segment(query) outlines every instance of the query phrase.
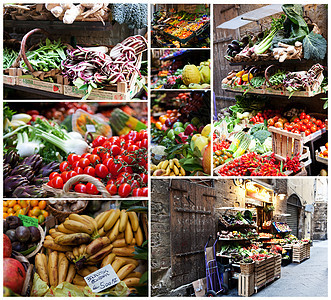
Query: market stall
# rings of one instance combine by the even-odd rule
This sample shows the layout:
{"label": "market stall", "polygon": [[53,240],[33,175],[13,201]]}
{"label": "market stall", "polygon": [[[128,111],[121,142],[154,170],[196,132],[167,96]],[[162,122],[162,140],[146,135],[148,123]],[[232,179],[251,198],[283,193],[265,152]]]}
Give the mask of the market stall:
{"label": "market stall", "polygon": [[[328,89],[326,60],[327,42],[317,24],[306,16],[302,5],[284,4],[281,13],[259,31],[246,31],[244,35],[228,44],[225,56],[231,67],[231,71],[223,78],[214,77],[217,84],[222,83],[223,91],[241,93],[234,98],[234,105],[227,105],[221,109],[215,111],[214,175],[228,175],[251,176],[273,176],[294,175],[298,176],[326,174],[325,165],[328,160],[323,160],[324,152],[327,156],[327,133],[328,123],[326,94]],[[289,23],[292,27],[297,19],[302,20],[302,29],[305,34],[300,36],[288,33]],[[234,23],[230,20],[219,26],[223,30],[232,27]],[[318,40],[319,47],[311,47],[314,43],[309,42]],[[251,28],[255,28],[254,24],[250,24]]]}
{"label": "market stall", "polygon": [[206,92],[180,92],[169,91],[164,93],[155,91],[152,95],[151,134],[151,154],[150,171],[152,176],[189,176],[206,175],[211,173],[210,158],[211,160],[211,147],[210,104],[210,93]]}
{"label": "market stall", "polygon": [[147,197],[148,170],[147,159],[148,138],[147,129],[147,105],[143,103],[103,103],[83,104],[70,102],[56,103],[35,103],[33,111],[30,105],[24,102],[13,102],[4,105],[4,166],[3,170],[4,182],[4,197],[9,198],[43,198],[47,197],[76,198]]}
{"label": "market stall", "polygon": [[[146,55],[147,45],[146,37],[147,21],[147,4],[108,4],[100,3],[64,4],[55,3],[51,4],[5,5],[4,10],[4,77],[5,98],[9,99],[28,98],[50,98],[73,99],[77,98],[99,100],[129,100],[133,98],[146,99],[146,93],[143,88],[146,84],[147,66]],[[120,33],[115,36],[114,32]]]}
{"label": "market stall", "polygon": [[211,71],[210,50],[188,50],[184,49],[178,50],[157,50],[153,49],[152,54],[151,83],[151,89],[192,89],[197,90],[201,89],[203,90],[210,89],[210,75]]}
{"label": "market stall", "polygon": [[156,4],[152,6],[152,13],[153,17],[152,24],[152,47],[155,48],[210,48],[210,6],[207,4],[196,5],[192,4]]}
{"label": "market stall", "polygon": [[[53,296],[57,297],[120,296],[134,295],[139,296],[148,296],[148,266],[147,260],[148,246],[148,227],[147,214],[148,210],[145,202],[132,202],[88,200],[40,200],[5,200],[3,206],[8,209],[19,205],[23,208],[4,218],[3,223],[3,238],[4,250],[3,254],[4,290],[4,296],[23,296],[30,297]],[[42,220],[36,215],[36,211],[41,209],[46,217]]]}

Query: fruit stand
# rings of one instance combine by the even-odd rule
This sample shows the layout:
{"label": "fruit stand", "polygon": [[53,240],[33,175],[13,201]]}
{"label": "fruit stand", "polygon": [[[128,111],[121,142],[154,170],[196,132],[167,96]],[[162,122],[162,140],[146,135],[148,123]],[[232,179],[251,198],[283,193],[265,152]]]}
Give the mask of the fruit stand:
{"label": "fruit stand", "polygon": [[203,90],[210,89],[210,75],[211,71],[210,50],[188,50],[184,49],[178,50],[154,50],[151,51],[153,60],[151,72],[151,89],[192,89],[197,90],[201,89]]}
{"label": "fruit stand", "polygon": [[211,137],[209,120],[210,108],[210,93],[206,92],[182,92],[182,93],[170,91],[164,93],[155,91],[152,95],[151,136],[151,154],[150,171],[152,176],[188,176],[207,175],[211,173],[210,166]]}
{"label": "fruit stand", "polygon": [[[148,268],[147,259],[148,247],[147,243],[148,235],[147,207],[145,202],[126,203],[121,201],[75,200],[40,201],[36,200],[20,200],[18,205],[23,206],[23,211],[18,211],[15,215],[7,216],[3,221],[4,261],[4,296],[19,296],[34,297],[49,296],[62,297],[77,296],[81,297],[96,296],[123,296],[132,295],[147,296]],[[42,208],[46,217],[42,220],[36,217],[36,208]],[[3,202],[4,207],[12,207],[12,200]]]}
{"label": "fruit stand", "polygon": [[147,121],[147,105],[143,103],[103,103],[83,104],[70,102],[54,103],[36,103],[35,109],[31,110],[28,103],[22,102],[13,102],[4,105],[4,198],[43,198],[47,197],[64,198],[75,198],[148,197],[148,182],[147,151],[148,146]]}
{"label": "fruit stand", "polygon": [[[238,39],[228,44],[225,58],[228,62],[231,70],[223,79],[215,77],[215,84],[221,83],[224,91],[243,94],[235,96],[234,104],[215,112],[214,161],[214,174],[219,175],[230,174],[243,176],[312,175],[325,174],[324,164],[316,158],[315,151],[319,153],[325,151],[320,149],[327,141],[327,102],[324,102],[328,88],[326,60],[327,42],[317,25],[310,20],[302,21],[307,35],[303,38],[295,37],[291,40],[285,38],[286,32],[286,26],[285,19],[290,22],[303,16],[303,5],[282,5],[283,13],[269,23],[267,27],[259,32],[250,32]],[[242,165],[246,162],[259,161],[263,163],[271,159],[274,163],[264,170],[260,163],[256,163],[250,170],[236,167],[236,162]],[[318,55],[307,43],[311,39],[318,39],[320,43]],[[291,21],[290,13],[295,10],[295,15]],[[227,29],[227,22],[219,26]]]}
{"label": "fruit stand", "polygon": [[[77,98],[99,100],[129,100],[133,98],[146,99],[146,94],[142,88],[146,83],[147,67],[146,58],[147,42],[144,36],[147,26],[147,4],[128,4],[127,6],[119,4],[55,4],[40,4],[15,6],[9,4],[4,7],[4,28],[6,32],[4,39],[5,51],[4,62],[4,74],[5,98],[10,99],[26,98],[33,99],[39,98],[72,99]],[[113,30],[121,32],[119,37],[109,34]],[[103,32],[96,38],[91,38],[94,32]],[[126,46],[131,51],[122,51]],[[131,17],[134,9],[134,18]]]}
{"label": "fruit stand", "polygon": [[163,5],[157,4],[152,6],[153,19],[152,22],[152,43],[154,48],[209,48],[210,44],[210,9],[209,5],[184,5],[169,4]]}

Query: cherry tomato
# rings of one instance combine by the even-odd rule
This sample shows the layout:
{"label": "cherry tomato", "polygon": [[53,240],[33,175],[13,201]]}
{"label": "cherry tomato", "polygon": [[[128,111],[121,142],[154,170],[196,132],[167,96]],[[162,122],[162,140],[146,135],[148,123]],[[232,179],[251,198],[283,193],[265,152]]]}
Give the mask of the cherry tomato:
{"label": "cherry tomato", "polygon": [[72,168],[72,169],[76,169],[75,168],[80,166],[80,164],[79,160],[74,162],[73,161]]}
{"label": "cherry tomato", "polygon": [[114,156],[119,155],[121,151],[121,148],[117,145],[111,145],[110,150],[111,154]]}
{"label": "cherry tomato", "polygon": [[74,168],[74,171],[78,174],[84,174],[84,169],[83,168],[78,166],[79,167]]}
{"label": "cherry tomato", "polygon": [[306,115],[305,119],[310,120],[311,118],[311,116],[310,115]]}
{"label": "cherry tomato", "polygon": [[114,176],[118,176],[119,172],[120,172],[119,170],[122,166],[122,164],[120,163],[111,162],[110,165],[109,172]]}
{"label": "cherry tomato", "polygon": [[313,126],[312,125],[310,129],[311,133],[313,133],[317,131],[317,127],[318,126],[314,125]]}
{"label": "cherry tomato", "polygon": [[81,158],[88,158],[88,160],[91,155],[90,153],[83,153],[85,154],[81,155]]}
{"label": "cherry tomato", "polygon": [[127,149],[128,152],[133,152],[139,150],[139,147],[135,145],[130,145]]}
{"label": "cherry tomato", "polygon": [[316,120],[316,124],[317,126],[321,126],[322,125],[322,121],[320,120]]}
{"label": "cherry tomato", "polygon": [[143,192],[141,188],[134,188],[132,192],[132,196],[137,197],[141,197],[143,196]]}
{"label": "cherry tomato", "polygon": [[118,186],[119,186],[124,183],[126,183],[127,179],[125,177],[119,176],[115,181],[115,185]]}
{"label": "cherry tomato", "polygon": [[69,167],[69,163],[67,161],[63,161],[63,163],[62,161],[59,167],[60,171],[62,172],[66,171]]}
{"label": "cherry tomato", "polygon": [[63,179],[59,176],[56,177],[51,180],[51,183],[54,188],[61,189],[63,188]]}
{"label": "cherry tomato", "polygon": [[306,125],[307,129],[309,129],[313,126],[312,122],[308,122]]}
{"label": "cherry tomato", "polygon": [[109,173],[108,168],[103,164],[97,164],[95,168],[95,175],[101,178],[105,178]]}
{"label": "cherry tomato", "polygon": [[148,197],[148,189],[149,188],[146,187],[142,188],[143,195],[141,196],[145,197]]}
{"label": "cherry tomato", "polygon": [[89,155],[91,156],[89,157],[90,163],[95,164],[95,163],[99,163],[101,160],[99,156],[95,154],[91,154],[93,155]]}
{"label": "cherry tomato", "polygon": [[92,143],[92,147],[94,148],[100,146],[102,146],[107,140],[107,138],[103,136],[100,136],[96,137]]}
{"label": "cherry tomato", "polygon": [[118,189],[118,193],[120,197],[125,198],[129,196],[131,192],[131,186],[128,184],[127,183],[123,183],[123,185],[122,183]]}
{"label": "cherry tomato", "polygon": [[308,128],[305,132],[305,135],[308,136],[312,133],[311,132]]}
{"label": "cherry tomato", "polygon": [[132,140],[134,142],[138,141],[138,134],[137,132],[132,130],[133,131],[131,131],[124,137],[128,140]]}
{"label": "cherry tomato", "polygon": [[121,145],[121,141],[120,137],[116,136],[112,136],[114,137],[109,138],[109,142],[114,145],[120,146]]}
{"label": "cherry tomato", "polygon": [[109,179],[107,183],[107,185],[112,184],[114,184],[115,183],[115,179]]}
{"label": "cherry tomato", "polygon": [[81,183],[80,183],[76,185],[75,186],[74,188],[75,192],[82,193],[86,193],[87,191],[86,185]]}
{"label": "cherry tomato", "polygon": [[294,123],[298,123],[300,121],[299,118],[295,118],[293,121]]}
{"label": "cherry tomato", "polygon": [[[308,126],[302,125],[301,126],[301,132],[303,132],[308,129]],[[308,125],[308,124],[307,123],[307,125]]]}
{"label": "cherry tomato", "polygon": [[309,120],[307,119],[303,119],[303,123],[306,124],[310,123],[309,122]]}
{"label": "cherry tomato", "polygon": [[77,172],[73,171],[69,171],[67,175],[67,178],[68,180],[72,178],[73,177],[77,176],[79,174]]}
{"label": "cherry tomato", "polygon": [[305,119],[306,115],[303,111],[300,116],[301,121],[303,119]]}
{"label": "cherry tomato", "polygon": [[80,156],[76,154],[69,154],[68,158],[67,159],[68,163],[71,165],[75,162],[79,160],[80,158]]}
{"label": "cherry tomato", "polygon": [[126,167],[122,167],[120,171],[121,172],[126,172],[130,174],[134,173],[133,172],[132,168],[129,166],[124,166]]}
{"label": "cherry tomato", "polygon": [[86,191],[88,194],[97,195],[99,192],[97,188],[94,184],[90,183],[87,183],[86,186]]}
{"label": "cherry tomato", "polygon": [[117,193],[117,189],[116,185],[112,183],[113,184],[107,184],[106,189],[109,193],[111,195],[116,195]]}
{"label": "cherry tomato", "polygon": [[136,180],[132,180],[130,185],[131,187],[131,189],[140,188],[140,183]]}
{"label": "cherry tomato", "polygon": [[312,117],[314,118],[312,118],[309,120],[313,123],[316,123],[316,118]]}
{"label": "cherry tomato", "polygon": [[81,158],[79,161],[79,166],[84,169],[86,167],[90,165],[90,160],[86,158]]}
{"label": "cherry tomato", "polygon": [[101,146],[97,146],[99,147],[94,148],[92,152],[92,154],[97,155],[102,159],[104,154],[107,150],[107,149]]}
{"label": "cherry tomato", "polygon": [[64,183],[68,181],[69,177],[68,179],[68,173],[70,172],[67,171],[65,171],[61,173],[61,178],[62,178]]}
{"label": "cherry tomato", "polygon": [[[321,130],[322,129],[325,128],[326,125],[324,123],[320,125]],[[318,130],[319,130],[319,129],[318,128]]]}
{"label": "cherry tomato", "polygon": [[148,180],[148,175],[144,173],[141,173],[140,176],[142,180],[143,183],[146,184],[147,184]]}
{"label": "cherry tomato", "polygon": [[108,169],[109,171],[111,166],[111,165],[113,161],[113,158],[108,158],[102,161],[104,162],[102,162]]}
{"label": "cherry tomato", "polygon": [[93,167],[89,166],[88,166],[84,168],[83,173],[91,176],[95,177],[95,169]]}
{"label": "cherry tomato", "polygon": [[148,139],[144,139],[142,140],[141,141],[141,147],[139,148],[143,148],[148,149]]}
{"label": "cherry tomato", "polygon": [[56,177],[61,177],[59,173],[57,172],[53,172],[49,175],[49,179],[51,180]]}

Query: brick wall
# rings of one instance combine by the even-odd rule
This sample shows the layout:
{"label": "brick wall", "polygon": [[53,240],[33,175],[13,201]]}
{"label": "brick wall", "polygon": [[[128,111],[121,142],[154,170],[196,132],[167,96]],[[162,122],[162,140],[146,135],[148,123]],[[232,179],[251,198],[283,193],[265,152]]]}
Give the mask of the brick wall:
{"label": "brick wall", "polygon": [[313,239],[316,240],[323,240],[327,239],[327,202],[325,201],[317,201],[315,204],[313,218],[313,224],[312,228],[313,234]]}

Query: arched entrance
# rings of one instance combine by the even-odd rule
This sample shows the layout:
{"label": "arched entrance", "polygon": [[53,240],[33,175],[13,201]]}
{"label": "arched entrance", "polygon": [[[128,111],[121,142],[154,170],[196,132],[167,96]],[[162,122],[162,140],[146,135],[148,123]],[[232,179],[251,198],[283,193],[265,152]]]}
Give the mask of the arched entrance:
{"label": "arched entrance", "polygon": [[301,202],[299,198],[296,194],[292,194],[287,200],[287,214],[290,214],[290,216],[287,216],[287,222],[289,226],[292,230],[292,234],[298,237],[299,220],[300,212],[302,206]]}

